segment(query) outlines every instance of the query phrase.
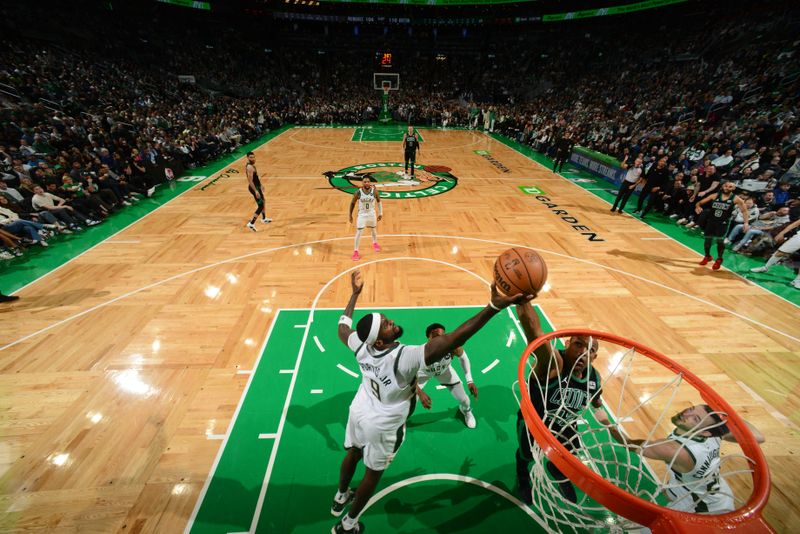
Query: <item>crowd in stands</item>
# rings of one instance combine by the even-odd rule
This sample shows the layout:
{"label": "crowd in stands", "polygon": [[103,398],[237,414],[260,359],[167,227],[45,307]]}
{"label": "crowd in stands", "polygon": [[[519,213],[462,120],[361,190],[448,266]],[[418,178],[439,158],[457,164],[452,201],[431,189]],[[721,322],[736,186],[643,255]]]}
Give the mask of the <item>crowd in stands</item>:
{"label": "crowd in stands", "polygon": [[204,28],[192,25],[167,31],[151,12],[152,28],[103,12],[91,12],[82,24],[93,29],[89,39],[59,43],[53,36],[67,33],[56,27],[36,26],[47,38],[10,39],[0,51],[0,241],[2,259],[21,254],[25,245],[45,245],[51,234],[74,232],[103,221],[112,213],[153,193],[158,184],[230,152],[282,124],[358,124],[378,118],[380,94],[372,85],[376,50],[389,42],[404,60],[394,70],[401,74],[401,89],[389,97],[395,119],[434,126],[488,128],[552,156],[563,139],[629,163],[641,157],[645,181],[651,180],[656,161],[665,157],[667,171],[658,173],[659,189],[637,202],[637,212],[660,211],[688,228],[703,226],[693,209],[698,201],[716,192],[722,180],[735,180],[751,200],[752,225],[746,234],[734,223],[728,239],[736,252],[768,255],[784,227],[799,219],[800,75],[798,71],[798,13],[764,13],[754,8],[748,16],[722,10],[705,21],[680,21],[679,35],[640,27],[627,28],[626,39],[618,38],[625,19],[587,31],[563,27],[533,32],[486,29],[452,34],[400,35],[393,40],[388,29],[353,37],[350,27],[276,22],[271,35],[256,37],[253,28]]}

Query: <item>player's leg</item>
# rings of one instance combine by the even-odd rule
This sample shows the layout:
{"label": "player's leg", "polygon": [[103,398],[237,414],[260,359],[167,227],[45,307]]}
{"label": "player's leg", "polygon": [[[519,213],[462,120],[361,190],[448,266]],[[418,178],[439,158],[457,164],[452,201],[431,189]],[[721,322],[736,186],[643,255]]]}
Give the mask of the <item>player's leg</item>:
{"label": "player's leg", "polygon": [[336,524],[332,530],[332,534],[359,533],[364,530],[363,524],[358,521],[358,517],[374,493],[384,472],[371,469],[367,467],[365,470],[365,475],[355,492],[355,495],[350,508],[339,523]]}
{"label": "player's leg", "polygon": [[405,434],[405,424],[392,428],[387,428],[372,417],[361,427],[366,444],[363,449],[363,461],[366,469],[364,477],[356,490],[352,504],[346,515],[342,519],[332,530],[333,534],[352,532],[358,533],[364,528],[358,521],[358,517],[374,493],[384,471],[391,463],[404,440]]}
{"label": "player's leg", "polygon": [[373,217],[370,222],[372,226],[369,226],[371,232],[372,238],[372,247],[375,252],[380,252],[381,248],[378,243],[377,226],[377,220]]}
{"label": "player's leg", "polygon": [[337,491],[331,507],[331,514],[336,517],[340,517],[348,503],[354,499],[355,491],[349,487],[358,464],[363,459],[363,449],[366,443],[366,436],[364,435],[363,418],[357,407],[351,406],[348,413],[348,419],[346,425],[344,445],[347,452],[340,467],[340,479]]}
{"label": "player's leg", "polygon": [[724,237],[719,235],[719,232],[715,237],[716,242],[717,246],[717,258],[712,268],[714,270],[718,270],[723,262],[723,258],[725,247]]}
{"label": "player's leg", "polygon": [[349,487],[359,463],[364,455],[361,449],[353,447],[348,449],[344,459],[340,467],[340,479],[338,489],[333,501],[331,509],[331,514],[337,517],[341,516],[345,508],[353,499],[355,495],[355,491]]}
{"label": "player's leg", "polygon": [[711,247],[713,240],[712,236],[706,236],[704,239],[704,256],[699,265],[705,265],[712,260],[711,251]]}
{"label": "player's leg", "polygon": [[411,159],[411,155],[407,149],[404,153],[404,174],[408,176],[408,171],[409,163]]}
{"label": "player's leg", "polygon": [[411,170],[410,174],[412,179],[414,178],[415,174],[416,149],[415,151],[414,150],[410,155],[410,159],[409,161]]}
{"label": "player's leg", "polygon": [[258,191],[260,195],[261,203],[261,207],[260,205],[261,210],[262,220],[261,218],[262,223],[268,223],[273,222],[271,218],[267,217],[265,207],[265,197],[261,188],[259,187]]}
{"label": "player's leg", "polygon": [[521,500],[527,504],[532,504],[532,490],[529,466],[533,459],[531,452],[532,437],[529,432],[526,424],[520,412],[518,410],[517,421],[517,429],[518,447],[515,455],[516,473],[518,488],[518,494]]}
{"label": "player's leg", "polygon": [[465,423],[468,428],[476,428],[476,421],[474,415],[471,410],[471,402],[465,390],[463,382],[456,372],[451,367],[437,377],[438,382],[446,387],[459,404],[459,409],[465,419]]}
{"label": "player's leg", "polygon": [[361,214],[357,218],[357,225],[356,232],[354,240],[354,251],[352,255],[352,260],[356,261],[360,259],[359,248],[361,236],[366,225],[365,219]]}
{"label": "player's leg", "polygon": [[253,216],[247,225],[248,228],[255,232],[256,231],[255,224],[258,216],[263,212],[264,206],[263,199],[263,195],[260,195],[252,186],[248,186],[249,191],[253,197],[257,205],[257,208]]}

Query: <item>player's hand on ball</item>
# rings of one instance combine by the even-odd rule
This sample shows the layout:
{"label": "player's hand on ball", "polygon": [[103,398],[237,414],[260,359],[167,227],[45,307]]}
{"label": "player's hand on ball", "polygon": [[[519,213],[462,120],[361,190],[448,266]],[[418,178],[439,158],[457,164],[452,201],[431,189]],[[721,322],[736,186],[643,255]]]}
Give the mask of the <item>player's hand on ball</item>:
{"label": "player's hand on ball", "polygon": [[420,401],[422,405],[425,409],[430,409],[432,405],[432,401],[429,395],[427,395],[424,391],[420,390],[418,390],[418,396]]}
{"label": "player's hand on ball", "polygon": [[470,382],[467,384],[469,390],[473,397],[477,399],[478,397],[478,389],[477,387],[474,383]]}
{"label": "player's hand on ball", "polygon": [[497,308],[502,309],[514,304],[519,304],[530,301],[535,298],[535,295],[525,295],[521,293],[511,296],[507,296],[497,291],[496,283],[492,283],[491,288],[491,303]]}
{"label": "player's hand on ball", "polygon": [[363,288],[363,280],[361,275],[360,270],[355,270],[351,275],[351,280],[352,290],[354,294],[360,294]]}

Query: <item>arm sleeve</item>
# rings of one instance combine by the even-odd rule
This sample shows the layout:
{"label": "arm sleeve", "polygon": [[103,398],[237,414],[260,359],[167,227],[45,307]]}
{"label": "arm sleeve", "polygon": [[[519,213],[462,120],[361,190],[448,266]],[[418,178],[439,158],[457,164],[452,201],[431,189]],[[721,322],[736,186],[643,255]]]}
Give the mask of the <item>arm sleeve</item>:
{"label": "arm sleeve", "polygon": [[418,374],[419,369],[425,366],[424,351],[425,345],[417,345],[415,346],[405,346],[399,355],[395,365],[396,372],[396,376],[402,387],[412,382]]}
{"label": "arm sleeve", "polygon": [[463,370],[464,370],[465,376],[467,383],[473,383],[473,378],[471,372],[471,366],[470,361],[466,352],[467,351],[463,351],[462,355],[459,357],[459,361]]}
{"label": "arm sleeve", "polygon": [[353,331],[348,338],[347,343],[348,347],[354,352],[364,343],[358,338],[357,332]]}

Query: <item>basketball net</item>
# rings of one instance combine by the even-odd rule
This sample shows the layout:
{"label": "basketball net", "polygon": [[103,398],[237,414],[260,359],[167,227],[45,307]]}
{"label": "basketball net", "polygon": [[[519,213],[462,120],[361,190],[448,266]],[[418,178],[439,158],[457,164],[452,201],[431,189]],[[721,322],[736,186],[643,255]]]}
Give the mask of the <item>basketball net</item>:
{"label": "basketball net", "polygon": [[[725,445],[723,453],[709,465],[704,477],[691,481],[691,491],[669,473],[683,445],[668,463],[648,461],[642,456],[643,447],[627,447],[626,426],[633,437],[651,441],[665,438],[674,427],[670,416],[692,405],[703,403],[708,398],[686,381],[683,373],[673,373],[632,346],[615,344],[603,336],[594,366],[602,378],[603,409],[625,438],[625,444],[617,444],[604,424],[599,423],[591,406],[590,379],[584,382],[587,409],[573,409],[568,406],[570,399],[574,403],[575,391],[565,391],[565,380],[574,369],[557,369],[553,360],[547,372],[554,371],[558,380],[541,381],[533,372],[536,355],[528,350],[520,363],[520,378],[526,377],[525,383],[515,382],[514,394],[525,415],[527,427],[519,441],[530,452],[529,477],[532,489],[533,508],[544,518],[552,532],[616,532],[639,531],[643,525],[629,518],[658,517],[658,509],[685,518],[689,514],[677,514],[671,510],[689,511],[694,516],[697,502],[732,502],[733,506],[726,510],[717,510],[717,514],[731,513],[754,500],[752,477],[756,462],[739,451],[729,451],[737,444]],[[548,399],[559,407],[546,413],[540,420],[553,437],[579,460],[572,469],[554,469],[551,458],[558,460],[557,444],[532,437],[531,412],[536,401],[546,406]],[[620,503],[615,513],[597,500],[616,502],[606,496],[617,488],[655,506],[648,517],[629,503]],[[722,420],[715,425],[691,429],[684,436],[689,439],[702,438],[700,434],[725,424],[729,415],[718,411],[709,403]],[[682,527],[657,529],[654,521],[647,521],[655,532],[713,532],[714,528],[695,529]],[[563,349],[571,336],[566,332],[544,342],[554,350]],[[582,471],[594,473],[615,487],[592,487],[591,475],[583,476]],[[566,499],[565,488],[574,487],[576,503]],[[538,385],[527,390],[527,399],[517,393],[519,387],[527,388],[529,383]],[[767,500],[765,494],[754,513],[760,519],[759,512]],[[734,432],[740,443],[744,441],[737,426]],[[563,475],[563,471],[572,472],[572,481]],[[597,339],[590,335],[589,348]],[[769,478],[767,471],[766,476],[767,495]],[[753,532],[770,532],[768,528]]]}

